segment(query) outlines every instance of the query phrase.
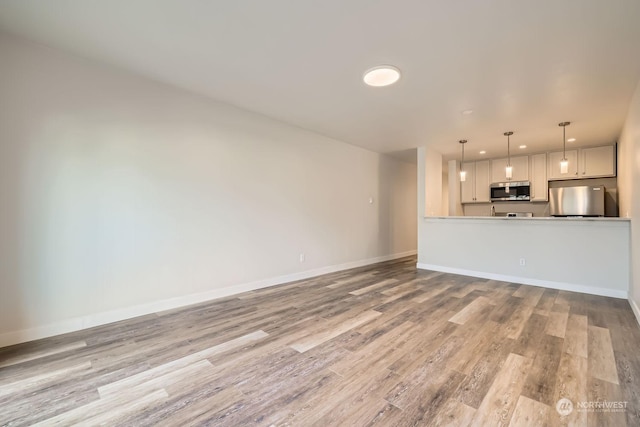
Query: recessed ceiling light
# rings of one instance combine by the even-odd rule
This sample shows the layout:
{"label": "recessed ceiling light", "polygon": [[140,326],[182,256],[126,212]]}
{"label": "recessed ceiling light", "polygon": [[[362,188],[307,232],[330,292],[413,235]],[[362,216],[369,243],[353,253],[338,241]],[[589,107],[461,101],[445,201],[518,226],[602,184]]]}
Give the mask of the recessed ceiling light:
{"label": "recessed ceiling light", "polygon": [[570,138],[566,141],[571,142],[575,142],[576,140],[576,138]]}
{"label": "recessed ceiling light", "polygon": [[486,152],[487,151],[483,150],[478,153],[480,154],[486,154]]}
{"label": "recessed ceiling light", "polygon": [[519,147],[520,149],[524,149],[527,148],[527,145],[520,145]]}
{"label": "recessed ceiling light", "polygon": [[380,65],[382,66],[377,66],[370,69],[365,72],[363,78],[364,81],[367,85],[375,87],[381,87],[390,85],[398,81],[400,77],[400,70],[394,66],[388,65]]}
{"label": "recessed ceiling light", "polygon": [[467,110],[462,111],[462,114],[465,115],[469,115],[473,113],[473,110],[469,109]]}

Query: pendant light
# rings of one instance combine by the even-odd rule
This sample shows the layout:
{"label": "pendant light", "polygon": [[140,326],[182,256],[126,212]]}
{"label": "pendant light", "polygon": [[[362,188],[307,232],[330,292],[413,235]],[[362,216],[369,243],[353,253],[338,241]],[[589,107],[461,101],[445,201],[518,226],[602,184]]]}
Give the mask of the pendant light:
{"label": "pendant light", "polygon": [[505,170],[506,178],[509,180],[513,179],[512,178],[512,171],[513,173],[512,167],[510,161],[510,137],[515,132],[509,131],[504,133],[505,137],[506,135],[508,139],[508,156],[507,165]]}
{"label": "pendant light", "polygon": [[559,126],[563,127],[563,157],[560,163],[560,173],[563,174],[567,174],[568,172],[568,161],[566,158],[566,126],[570,125],[570,122],[562,122],[558,124]]}
{"label": "pendant light", "polygon": [[462,155],[460,171],[460,181],[465,183],[466,179],[466,171],[464,171],[464,146],[467,142],[467,140],[460,140],[459,143],[461,144],[462,148]]}

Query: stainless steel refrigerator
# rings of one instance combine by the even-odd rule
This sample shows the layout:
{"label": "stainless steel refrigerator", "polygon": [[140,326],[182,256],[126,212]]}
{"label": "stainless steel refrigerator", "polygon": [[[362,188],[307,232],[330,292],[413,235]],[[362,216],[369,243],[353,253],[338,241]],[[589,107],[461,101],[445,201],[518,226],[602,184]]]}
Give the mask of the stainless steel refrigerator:
{"label": "stainless steel refrigerator", "polygon": [[579,186],[573,187],[551,188],[549,190],[550,212],[551,216],[604,216],[605,212],[605,187],[601,185],[599,186]]}

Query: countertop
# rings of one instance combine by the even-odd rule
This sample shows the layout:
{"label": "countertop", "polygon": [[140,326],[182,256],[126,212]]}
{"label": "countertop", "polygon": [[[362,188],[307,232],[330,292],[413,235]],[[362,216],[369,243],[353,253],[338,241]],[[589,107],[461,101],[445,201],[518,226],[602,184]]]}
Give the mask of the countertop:
{"label": "countertop", "polygon": [[507,221],[550,221],[554,222],[565,221],[573,222],[580,221],[605,222],[626,222],[630,221],[630,218],[620,217],[508,217],[486,216],[424,216],[425,219],[461,220],[485,220],[494,221],[498,220]]}

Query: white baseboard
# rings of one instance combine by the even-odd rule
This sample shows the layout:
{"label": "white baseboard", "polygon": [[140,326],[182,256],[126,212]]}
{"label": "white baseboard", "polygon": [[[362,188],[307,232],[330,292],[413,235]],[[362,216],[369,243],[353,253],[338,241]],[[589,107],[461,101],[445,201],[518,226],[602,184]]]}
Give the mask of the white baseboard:
{"label": "white baseboard", "polygon": [[634,314],[639,325],[640,327],[640,309],[633,298],[630,297],[629,300],[630,305]]}
{"label": "white baseboard", "polygon": [[417,268],[442,272],[462,275],[514,283],[543,287],[548,288],[582,293],[610,297],[628,299],[628,291],[594,287],[576,284],[536,279],[524,277],[506,275],[484,272],[420,263],[417,263]]}
{"label": "white baseboard", "polygon": [[94,314],[65,320],[32,328],[8,332],[0,334],[0,347],[7,346],[76,331],[141,316],[209,301],[236,294],[327,274],[396,259],[417,254],[417,250],[405,252],[334,265],[232,286],[200,293],[187,295],[109,311]]}

